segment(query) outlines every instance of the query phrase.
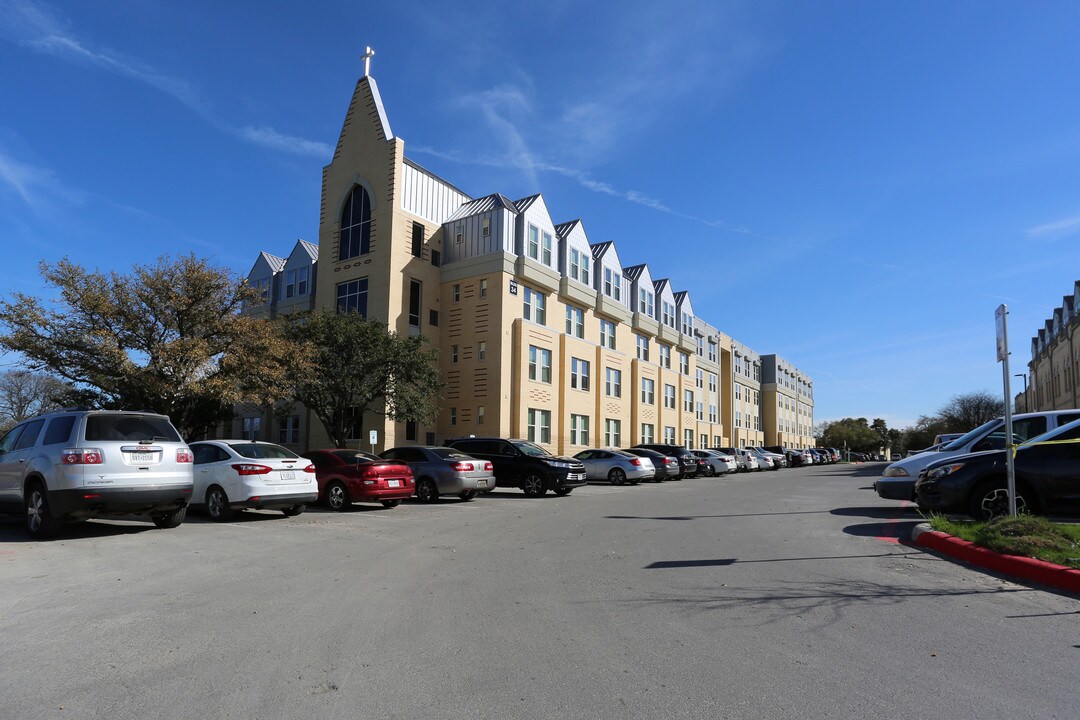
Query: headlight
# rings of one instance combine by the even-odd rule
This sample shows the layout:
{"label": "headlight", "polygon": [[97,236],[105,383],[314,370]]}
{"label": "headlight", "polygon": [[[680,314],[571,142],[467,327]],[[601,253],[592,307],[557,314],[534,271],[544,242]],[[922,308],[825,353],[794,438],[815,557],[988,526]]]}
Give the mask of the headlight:
{"label": "headlight", "polygon": [[884,471],[883,476],[886,477],[911,477],[907,470],[901,467],[889,467]]}
{"label": "headlight", "polygon": [[927,478],[939,479],[951,474],[964,467],[964,463],[957,463],[936,468],[927,474]]}
{"label": "headlight", "polygon": [[571,464],[566,462],[554,461],[547,461],[549,466],[557,468],[570,468]]}

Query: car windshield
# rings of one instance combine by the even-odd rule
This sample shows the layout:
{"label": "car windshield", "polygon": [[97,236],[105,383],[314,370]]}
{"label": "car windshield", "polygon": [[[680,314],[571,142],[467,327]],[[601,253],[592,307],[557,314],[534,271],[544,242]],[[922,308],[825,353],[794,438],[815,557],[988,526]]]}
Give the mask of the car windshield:
{"label": "car windshield", "polygon": [[162,440],[172,442],[183,442],[167,418],[161,416],[130,414],[94,414],[87,416],[85,435],[87,441],[126,441],[133,442]]}
{"label": "car windshield", "polygon": [[519,450],[526,455],[537,457],[546,457],[550,456],[550,453],[537,445],[526,441],[515,441],[511,443]]}
{"label": "car windshield", "polygon": [[440,458],[448,460],[464,460],[471,459],[471,457],[457,450],[450,448],[438,447],[440,448],[432,448],[431,451]]}
{"label": "car windshield", "polygon": [[939,449],[942,451],[958,450],[987,431],[1001,423],[1001,419],[999,418],[987,422],[972,430]]}
{"label": "car windshield", "polygon": [[332,453],[343,461],[348,464],[357,464],[384,460],[383,459],[369,453],[356,450],[337,450]]}
{"label": "car windshield", "polygon": [[254,459],[294,459],[300,457],[286,448],[277,445],[266,443],[236,443],[229,446],[231,448],[242,457]]}
{"label": "car windshield", "polygon": [[1055,429],[1029,439],[1025,441],[1020,445],[1020,449],[1032,446],[1043,442],[1056,441],[1075,440],[1080,439],[1080,419],[1061,426]]}

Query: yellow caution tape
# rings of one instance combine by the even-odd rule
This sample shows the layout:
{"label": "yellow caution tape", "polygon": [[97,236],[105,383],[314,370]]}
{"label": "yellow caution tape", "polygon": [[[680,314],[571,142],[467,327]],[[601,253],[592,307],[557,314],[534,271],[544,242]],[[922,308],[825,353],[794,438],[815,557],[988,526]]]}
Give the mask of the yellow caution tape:
{"label": "yellow caution tape", "polygon": [[1014,460],[1018,449],[1044,445],[1056,445],[1075,444],[1080,443],[1080,439],[1073,439],[1071,440],[1061,440],[1032,442],[1026,442],[1018,444],[1014,444],[1010,446]]}

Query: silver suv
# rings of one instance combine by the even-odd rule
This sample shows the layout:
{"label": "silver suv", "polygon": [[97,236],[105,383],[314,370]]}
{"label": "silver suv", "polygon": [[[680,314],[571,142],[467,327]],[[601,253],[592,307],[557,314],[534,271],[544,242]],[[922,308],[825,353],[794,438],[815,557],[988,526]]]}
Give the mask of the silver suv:
{"label": "silver suv", "polygon": [[25,529],[32,539],[46,539],[58,535],[65,520],[78,520],[103,516],[136,514],[149,516],[158,528],[175,528],[183,522],[193,489],[192,452],[166,416],[147,412],[66,410],[43,415],[20,423],[0,439],[0,508],[25,514]]}

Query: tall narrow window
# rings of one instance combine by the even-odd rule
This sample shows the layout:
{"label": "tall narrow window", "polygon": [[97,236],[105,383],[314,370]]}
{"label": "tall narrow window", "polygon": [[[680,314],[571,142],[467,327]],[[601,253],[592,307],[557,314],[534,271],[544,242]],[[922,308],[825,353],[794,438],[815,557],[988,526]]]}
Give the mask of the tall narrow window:
{"label": "tall narrow window", "polygon": [[553,246],[551,234],[544,232],[542,236],[542,252],[541,261],[546,265],[550,266],[552,263],[552,246]]}
{"label": "tall narrow window", "polygon": [[370,252],[371,212],[370,199],[366,190],[360,186],[355,186],[346,200],[342,211],[340,223],[339,260],[344,260]]}
{"label": "tall narrow window", "polygon": [[414,257],[422,257],[422,253],[424,236],[424,228],[423,224],[417,222],[413,222],[412,229],[412,233],[411,252]]}
{"label": "tall narrow window", "polygon": [[581,415],[571,414],[571,445],[589,445],[589,416]]}
{"label": "tall narrow window", "polygon": [[621,445],[621,421],[614,419],[605,419],[605,446],[610,447],[617,447]]}
{"label": "tall narrow window", "polygon": [[490,218],[484,218],[482,221],[482,237],[490,237],[491,222]]}
{"label": "tall narrow window", "polygon": [[577,358],[572,358],[571,365],[571,388],[584,391],[588,391],[590,386],[590,362]]}
{"label": "tall narrow window", "polygon": [[550,443],[550,411],[529,408],[527,414],[527,439],[531,442]]}
{"label": "tall narrow window", "polygon": [[479,282],[479,298],[482,299],[486,298],[487,295],[488,283],[487,279],[481,279]]}
{"label": "tall narrow window", "polygon": [[297,269],[297,295],[302,296],[308,294],[308,286],[309,268],[305,266]]}
{"label": "tall narrow window", "polygon": [[540,256],[539,231],[537,227],[529,224],[528,229],[528,235],[527,256],[535,260],[539,260]]}
{"label": "tall narrow window", "polygon": [[600,345],[613,350],[616,349],[615,327],[614,323],[606,320],[600,319]]}
{"label": "tall narrow window", "polygon": [[410,280],[409,305],[409,315],[408,322],[410,326],[416,327],[420,327],[422,285],[420,281]]}

